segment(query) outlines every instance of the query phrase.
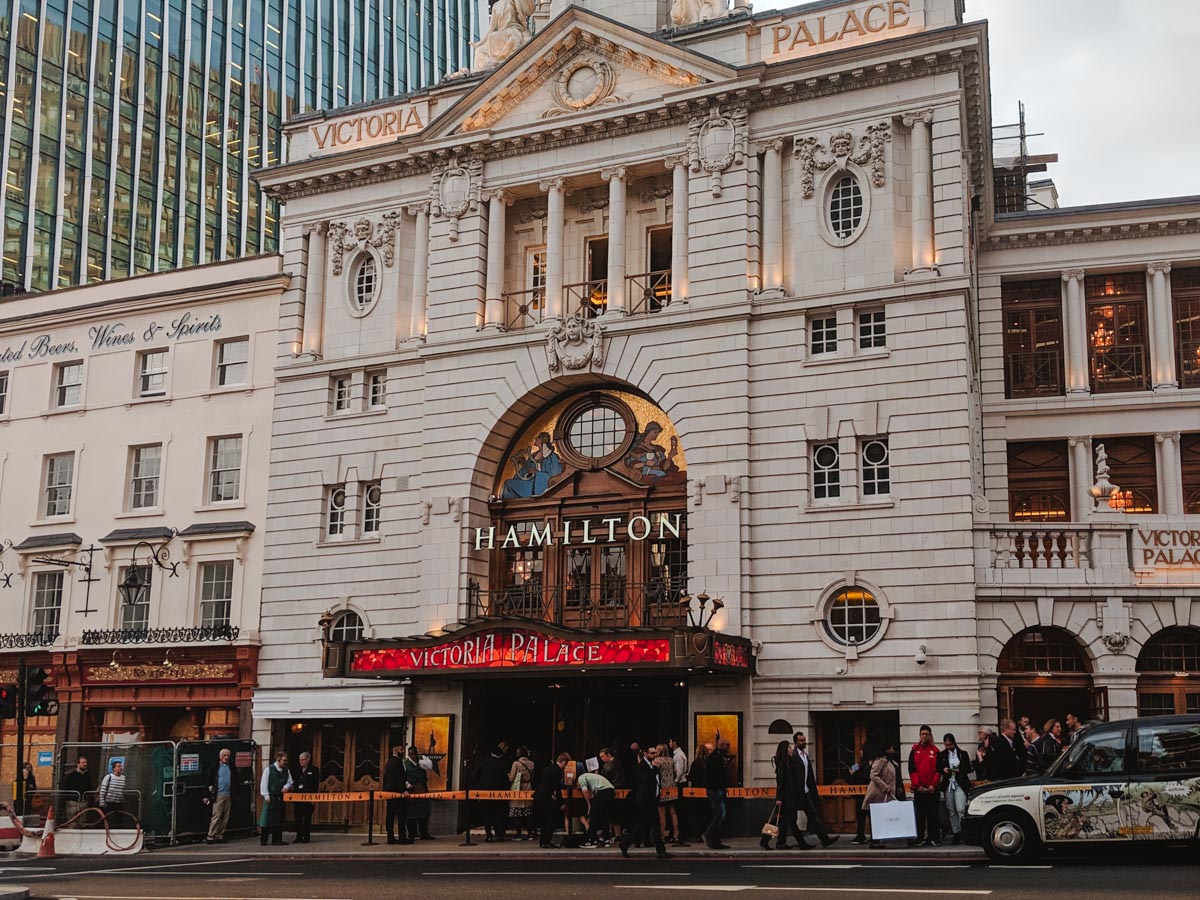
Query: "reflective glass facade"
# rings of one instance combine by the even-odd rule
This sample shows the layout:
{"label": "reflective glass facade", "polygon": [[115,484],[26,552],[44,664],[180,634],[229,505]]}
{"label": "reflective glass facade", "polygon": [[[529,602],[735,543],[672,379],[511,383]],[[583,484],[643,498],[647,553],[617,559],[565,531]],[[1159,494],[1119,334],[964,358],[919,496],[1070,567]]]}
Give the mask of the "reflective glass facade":
{"label": "reflective glass facade", "polygon": [[479,32],[477,0],[4,0],[0,13],[0,139],[2,143],[3,285],[5,292],[49,289],[276,250],[278,230],[278,205],[260,194],[250,172],[279,161],[283,154],[282,124],[297,113],[378,99],[417,89],[470,64],[468,40]]}

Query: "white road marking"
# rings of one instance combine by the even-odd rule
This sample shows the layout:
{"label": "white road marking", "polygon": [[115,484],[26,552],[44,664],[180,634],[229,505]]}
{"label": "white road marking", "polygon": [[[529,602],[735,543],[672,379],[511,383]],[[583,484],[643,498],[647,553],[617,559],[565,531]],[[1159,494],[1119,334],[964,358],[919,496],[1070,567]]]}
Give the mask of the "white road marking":
{"label": "white road marking", "polygon": [[610,886],[616,890],[633,890],[637,889],[650,890],[680,890],[714,892],[773,891],[836,893],[846,893],[940,895],[962,896],[971,895],[992,895],[992,890],[948,889],[908,889],[892,887],[884,888],[845,887],[728,885],[640,885],[618,884]]}
{"label": "white road marking", "polygon": [[[222,859],[190,863],[178,863],[143,866],[135,866],[126,868],[86,870],[61,873],[62,877],[73,877],[85,875],[119,873],[125,874],[142,871],[201,866],[224,865],[235,865],[239,863],[258,862],[258,857],[244,857],[236,859]],[[44,875],[18,876],[32,878],[48,878],[55,877],[58,873]]]}
{"label": "white road marking", "polygon": [[[126,874],[154,877],[187,877],[192,878],[204,876],[273,876],[277,875],[300,876],[307,874],[301,871],[287,872],[249,872],[245,871],[215,872],[208,871],[203,873],[187,872],[143,872],[139,871],[129,872],[118,869],[112,869],[99,874],[122,876]],[[71,873],[64,873],[65,877]]]}
{"label": "white road marking", "polygon": [[904,869],[935,868],[939,870],[946,869],[968,869],[972,866],[962,864],[942,865],[914,861],[914,864],[873,864],[869,863],[857,864],[743,864],[741,868],[752,869]]}
{"label": "white road marking", "polygon": [[[420,873],[424,876],[459,877],[472,876],[516,876],[521,878],[533,876],[562,877],[592,876],[597,877],[613,877],[614,873],[610,871],[571,871],[535,872],[512,870],[506,871],[444,871],[426,872]],[[690,873],[684,872],[649,872],[645,873],[620,873],[622,877],[690,877]]]}
{"label": "white road marking", "polygon": [[[56,900],[215,900],[210,896],[146,895],[95,895],[73,894],[71,895],[54,895]],[[251,897],[224,897],[220,900],[353,900],[353,898],[308,898],[286,897],[267,897],[263,895],[256,895]]]}
{"label": "white road marking", "polygon": [[53,867],[0,867],[0,875],[7,872],[17,873],[38,872],[53,872],[57,870]]}

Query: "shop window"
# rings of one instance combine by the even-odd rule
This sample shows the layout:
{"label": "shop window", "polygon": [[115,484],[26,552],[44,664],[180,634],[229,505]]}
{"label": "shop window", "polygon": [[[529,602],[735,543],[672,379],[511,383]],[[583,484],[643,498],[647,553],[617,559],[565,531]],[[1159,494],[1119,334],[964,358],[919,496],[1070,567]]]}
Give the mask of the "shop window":
{"label": "shop window", "polygon": [[[138,581],[145,586],[135,594],[135,602],[131,603],[120,600],[120,609],[119,626],[120,630],[139,632],[149,630],[149,602],[153,573],[153,566],[137,566]],[[131,567],[120,567],[118,583],[123,585],[130,572]]]}
{"label": "shop window", "polygon": [[1085,281],[1088,327],[1088,342],[1092,389],[1095,393],[1145,390],[1149,388],[1145,284],[1145,273],[1127,273],[1116,275],[1088,276]]}
{"label": "shop window", "polygon": [[364,506],[363,511],[363,534],[378,534],[381,526],[382,496],[381,484],[377,482],[370,482],[363,485]]}
{"label": "shop window", "polygon": [[840,497],[840,453],[837,443],[815,444],[812,449],[813,473],[812,477],[813,495],[815,500],[835,499]]}
{"label": "shop window", "polygon": [[1066,441],[1045,441],[1041,442],[1010,442],[1007,446],[1007,465],[1010,520],[1019,522],[1064,521],[1070,519],[1070,477]]}
{"label": "shop window", "polygon": [[338,484],[329,489],[327,500],[326,527],[326,537],[330,539],[338,538],[344,535],[346,524],[347,493],[345,484]]}
{"label": "shop window", "polygon": [[229,627],[233,594],[233,561],[204,562],[200,568],[201,595],[200,600],[200,627],[213,628]]}
{"label": "shop window", "polygon": [[32,624],[32,632],[47,639],[58,636],[59,631],[64,583],[64,572],[36,572],[33,583]]}
{"label": "shop window", "polygon": [[864,206],[862,190],[856,177],[851,174],[844,174],[834,185],[829,196],[828,210],[830,229],[837,238],[845,240],[849,238],[858,230],[863,220]]}
{"label": "shop window", "polygon": [[1184,499],[1184,513],[1190,515],[1200,515],[1200,433],[1182,434],[1180,443],[1182,476]]}
{"label": "shop window", "polygon": [[1093,438],[1093,446],[1103,443],[1107,454],[1111,480],[1119,489],[1109,501],[1110,508],[1123,510],[1126,514],[1154,514],[1158,511],[1157,494],[1157,479],[1154,441],[1152,437],[1123,437],[1107,439]]}
{"label": "shop window", "polygon": [[1003,311],[1006,396],[1010,398],[1043,395],[1061,395],[1063,391],[1062,314],[1061,285],[1058,279],[1005,285],[1003,289]]}
{"label": "shop window", "polygon": [[43,513],[45,518],[65,516],[70,514],[73,491],[74,453],[65,453],[47,456],[45,464]]}
{"label": "shop window", "polygon": [[162,444],[155,444],[131,448],[130,458],[129,508],[134,510],[155,508],[159,506],[159,491],[162,455]]}
{"label": "shop window", "polygon": [[139,353],[138,396],[143,398],[164,396],[166,392],[166,382],[168,366],[168,350],[152,350]]}
{"label": "shop window", "polygon": [[1174,309],[1175,339],[1177,358],[1177,375],[1180,387],[1200,387],[1200,267],[1175,271],[1171,277],[1171,290]]}
{"label": "shop window", "polygon": [[208,503],[232,502],[239,499],[241,471],[242,437],[237,435],[210,438],[209,445]]}
{"label": "shop window", "polygon": [[862,468],[862,488],[864,497],[878,496],[890,494],[890,457],[888,437],[869,439],[863,443],[861,452]]}
{"label": "shop window", "polygon": [[247,337],[217,342],[216,353],[217,357],[216,372],[216,383],[218,387],[245,385],[248,379],[248,355],[249,341]]}
{"label": "shop window", "polygon": [[58,364],[54,368],[55,385],[54,392],[54,408],[65,408],[77,406],[81,403],[82,395],[83,364],[79,362]]}
{"label": "shop window", "polygon": [[368,398],[369,406],[373,409],[378,409],[386,407],[387,401],[387,371],[368,372]]}
{"label": "shop window", "polygon": [[364,631],[364,622],[356,612],[346,611],[336,617],[330,627],[330,640],[336,642],[353,642],[362,640]]}
{"label": "shop window", "polygon": [[856,586],[838,591],[829,602],[824,619],[825,632],[838,644],[844,646],[861,646],[874,639],[883,627],[879,605],[872,593],[864,588]]}
{"label": "shop window", "polygon": [[817,317],[810,320],[810,352],[814,355],[832,353],[837,351],[837,321],[836,316],[829,316]]}
{"label": "shop window", "polygon": [[886,347],[886,320],[884,310],[863,311],[859,313],[858,319],[859,349],[876,349]]}

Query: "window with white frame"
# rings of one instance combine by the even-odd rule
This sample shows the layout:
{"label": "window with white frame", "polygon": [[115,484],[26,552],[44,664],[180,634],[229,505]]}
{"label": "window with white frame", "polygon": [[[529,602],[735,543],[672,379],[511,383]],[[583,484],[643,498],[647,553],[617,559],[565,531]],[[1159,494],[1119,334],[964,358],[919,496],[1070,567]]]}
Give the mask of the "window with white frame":
{"label": "window with white frame", "polygon": [[159,491],[162,456],[162,444],[154,444],[131,448],[130,460],[129,509],[149,509],[159,506]]}
{"label": "window with white frame", "polygon": [[352,284],[353,288],[352,293],[354,307],[357,312],[364,313],[368,310],[374,302],[378,286],[378,275],[375,261],[372,255],[364,252],[360,255],[355,266]]}
{"label": "window with white frame", "polygon": [[830,600],[824,621],[825,632],[838,644],[845,646],[863,645],[875,638],[882,626],[882,618],[878,602],[871,592],[858,586],[841,589]]}
{"label": "window with white frame", "polygon": [[219,342],[217,346],[217,356],[216,377],[218,386],[233,386],[246,384],[248,380],[248,352],[249,342],[248,338],[240,338]]}
{"label": "window with white frame", "polygon": [[871,438],[862,443],[861,452],[862,474],[862,491],[864,497],[890,495],[890,458],[888,438]]}
{"label": "window with white frame", "polygon": [[812,354],[834,353],[837,349],[837,319],[835,315],[811,318],[810,333],[810,346]]}
{"label": "window with white frame", "polygon": [[363,534],[378,534],[380,530],[382,503],[382,494],[380,481],[363,483]]}
{"label": "window with white frame", "polygon": [[[129,631],[146,631],[149,627],[150,594],[153,572],[153,567],[148,565],[140,565],[136,567],[140,583],[145,586],[138,592],[134,603],[125,602],[124,598],[120,598],[120,614],[119,629]],[[126,566],[119,569],[118,584],[124,584],[132,567]]]}
{"label": "window with white frame", "polygon": [[368,400],[370,408],[381,408],[386,406],[387,398],[387,374],[385,370],[368,373]]}
{"label": "window with white frame", "polygon": [[240,495],[241,459],[242,455],[242,437],[238,435],[211,438],[209,442],[209,452],[208,503],[216,503],[234,501],[238,500]]}
{"label": "window with white frame", "polygon": [[330,627],[330,641],[337,642],[358,641],[362,639],[364,630],[364,624],[361,617],[355,612],[347,611],[338,615]]}
{"label": "window with white frame", "polygon": [[529,250],[527,271],[529,278],[528,288],[531,292],[531,309],[541,309],[545,304],[545,294],[547,279],[547,251],[544,247]]}
{"label": "window with white frame", "polygon": [[886,322],[884,310],[880,310],[864,311],[859,314],[859,349],[865,349],[886,348]]}
{"label": "window with white frame", "polygon": [[0,416],[4,415],[8,408],[9,382],[10,377],[8,371],[0,371]]}
{"label": "window with white frame", "polygon": [[840,453],[837,443],[822,443],[812,446],[812,480],[813,496],[815,500],[840,498]]}
{"label": "window with white frame", "polygon": [[331,381],[332,404],[334,412],[344,412],[351,408],[352,379],[349,374],[334,376]]}
{"label": "window with white frame", "polygon": [[864,208],[862,191],[857,179],[854,175],[847,173],[836,182],[829,196],[829,222],[831,231],[840,239],[850,238],[862,223]]}
{"label": "window with white frame", "polygon": [[82,396],[83,363],[79,362],[58,364],[55,368],[55,381],[54,404],[55,408],[64,408],[80,405]]}
{"label": "window with white frame", "polygon": [[65,576],[63,571],[36,573],[33,583],[32,632],[45,637],[56,636],[59,632]]}
{"label": "window with white frame", "polygon": [[211,628],[227,627],[230,623],[233,589],[234,564],[232,560],[203,563],[200,568],[200,626]]}
{"label": "window with white frame", "polygon": [[168,363],[168,351],[164,349],[143,351],[139,356],[138,397],[155,397],[164,396],[166,392],[166,382]]}
{"label": "window with white frame", "polygon": [[343,536],[345,532],[346,522],[347,492],[344,483],[330,488],[327,499],[326,533],[328,538],[335,538]]}
{"label": "window with white frame", "polygon": [[45,465],[43,514],[46,518],[70,515],[73,487],[74,453],[47,455]]}

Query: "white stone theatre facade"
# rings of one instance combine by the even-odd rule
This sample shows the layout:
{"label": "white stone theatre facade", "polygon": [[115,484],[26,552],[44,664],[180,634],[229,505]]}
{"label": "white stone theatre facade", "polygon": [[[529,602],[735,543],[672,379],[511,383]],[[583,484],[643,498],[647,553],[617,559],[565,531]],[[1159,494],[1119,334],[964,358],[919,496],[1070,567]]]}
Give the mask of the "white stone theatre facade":
{"label": "white stone theatre facade", "polygon": [[[292,122],[290,161],[259,176],[284,203],[284,268],[293,276],[281,306],[256,723],[260,742],[315,750],[329,787],[373,786],[391,744],[413,741],[437,760],[445,784],[460,785],[462,762],[499,740],[590,758],[601,745],[731,738],[744,784],[769,779],[772,745],[798,727],[814,735],[822,781],[845,779],[862,742],[886,735],[911,740],[921,723],[969,739],[1013,700],[1082,715],[1135,711],[1138,649],[1158,631],[1200,624],[1195,564],[1132,565],[1138,530],[1190,535],[1200,520],[1183,495],[1199,474],[1186,460],[1160,464],[1159,507],[1090,512],[1092,442],[1169,427],[1194,455],[1200,389],[1151,385],[1119,397],[1090,389],[1016,401],[1006,395],[1006,305],[1019,283],[1060,278],[1063,269],[1142,271],[1152,259],[1200,265],[1199,205],[1182,203],[1169,229],[1130,227],[1122,241],[1077,246],[1001,233],[1048,228],[996,210],[985,24],[963,24],[955,0],[823,3],[763,14],[718,3],[500,2],[477,50],[475,69],[425,92],[344,112]],[[1059,519],[1010,509],[1012,441],[1054,443],[1067,422],[1087,448],[1063,452],[1069,500]],[[1006,647],[1053,646],[1060,635],[1079,653],[1066,670],[1002,671]],[[1088,342],[1072,306],[1061,343]],[[1110,452],[1111,480],[1123,488],[1127,457]],[[1117,628],[1128,638],[1117,652],[1101,639]],[[1175,320],[1154,321],[1172,346]],[[854,814],[830,804],[835,823]]]}

